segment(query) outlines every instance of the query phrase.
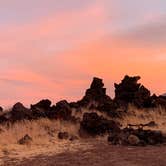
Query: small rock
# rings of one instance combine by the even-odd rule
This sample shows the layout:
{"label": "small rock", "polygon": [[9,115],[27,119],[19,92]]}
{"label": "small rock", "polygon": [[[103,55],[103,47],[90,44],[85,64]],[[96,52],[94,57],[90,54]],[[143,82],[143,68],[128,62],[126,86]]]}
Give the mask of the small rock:
{"label": "small rock", "polygon": [[68,139],[69,137],[69,136],[68,132],[59,132],[58,134],[58,138],[61,139]]}
{"label": "small rock", "polygon": [[17,142],[21,145],[30,144],[32,142],[32,138],[27,134]]}
{"label": "small rock", "polygon": [[133,135],[130,135],[128,138],[128,143],[133,146],[137,146],[140,142],[140,140],[137,136]]}
{"label": "small rock", "polygon": [[71,135],[69,139],[71,141],[79,140],[77,139],[79,138],[75,135]]}

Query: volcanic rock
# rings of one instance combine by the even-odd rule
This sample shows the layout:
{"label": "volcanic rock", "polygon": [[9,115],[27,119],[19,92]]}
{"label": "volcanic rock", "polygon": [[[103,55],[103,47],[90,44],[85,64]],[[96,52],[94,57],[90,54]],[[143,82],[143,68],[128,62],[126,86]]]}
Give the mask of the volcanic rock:
{"label": "volcanic rock", "polygon": [[34,118],[35,118],[38,119],[36,118],[47,117],[48,115],[49,110],[50,112],[51,106],[51,101],[47,99],[43,100],[42,100],[37,103],[38,104],[31,105],[32,115],[33,113]]}
{"label": "volcanic rock", "polygon": [[11,112],[6,112],[8,113],[2,113],[4,114],[0,115],[0,123],[5,123],[10,121],[11,117],[12,117]]}
{"label": "volcanic rock", "polygon": [[72,110],[69,104],[66,100],[63,100],[61,101],[57,103],[56,102],[56,106],[53,106],[49,112],[48,116],[50,117],[48,118],[54,119],[67,120],[65,121],[72,120],[73,120],[74,117],[72,117]]}
{"label": "volcanic rock", "polygon": [[58,134],[58,138],[61,139],[68,139],[69,137],[69,136],[68,132],[59,132]]}
{"label": "volcanic rock", "polygon": [[139,146],[146,145],[154,145],[161,144],[166,142],[166,138],[162,133],[161,131],[151,130],[136,129],[130,128],[125,128],[121,130],[119,131],[121,132],[110,133],[108,137],[108,141],[112,143],[112,144],[129,145]]}
{"label": "volcanic rock", "polygon": [[136,135],[132,135],[132,133],[128,138],[128,144],[134,146],[135,146],[139,145],[140,141],[138,137]]}
{"label": "volcanic rock", "polygon": [[32,138],[27,134],[17,142],[19,143],[18,144],[23,145],[27,144],[26,145],[31,143],[32,142]]}
{"label": "volcanic rock", "polygon": [[3,112],[3,109],[0,105],[0,112]]}
{"label": "volcanic rock", "polygon": [[87,89],[85,95],[82,100],[81,100],[76,103],[81,107],[85,107],[89,109],[95,109],[106,113],[110,116],[114,117],[118,117],[119,116],[117,112],[116,111],[117,105],[106,93],[106,88],[104,88],[104,84],[102,80],[102,79],[94,77],[90,87],[91,88]]}
{"label": "volcanic rock", "polygon": [[130,103],[131,103],[140,108],[145,107],[150,107],[152,106],[152,102],[149,90],[139,83],[138,84],[138,80],[140,80],[140,77],[138,76],[133,77],[127,76],[126,75],[120,84],[115,84],[115,101],[119,103],[120,106],[126,106]]}
{"label": "volcanic rock", "polygon": [[154,106],[157,107],[162,106],[160,107],[166,108],[166,96],[162,96],[161,94],[161,96],[157,96],[154,94],[151,98],[153,101]]}
{"label": "volcanic rock", "polygon": [[11,122],[13,122],[21,120],[30,120],[32,119],[32,115],[31,111],[22,104],[22,103],[19,102],[15,104],[12,109],[11,113],[8,114],[11,114],[10,119]]}
{"label": "volcanic rock", "polygon": [[92,136],[102,135],[111,131],[114,132],[119,132],[120,129],[118,124],[114,121],[112,120],[108,120],[106,119],[102,116],[98,116],[97,113],[86,113],[83,115],[83,119],[80,124],[80,135],[83,136],[84,132]]}
{"label": "volcanic rock", "polygon": [[70,141],[74,141],[80,139],[75,135],[71,135],[69,139]]}

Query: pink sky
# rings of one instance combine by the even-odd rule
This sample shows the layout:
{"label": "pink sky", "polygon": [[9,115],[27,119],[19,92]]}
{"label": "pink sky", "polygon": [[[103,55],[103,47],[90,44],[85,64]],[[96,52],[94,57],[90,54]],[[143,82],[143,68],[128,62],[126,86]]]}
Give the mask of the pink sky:
{"label": "pink sky", "polygon": [[142,78],[141,82],[149,88],[154,93],[161,94],[166,92],[166,50],[165,46],[166,40],[166,8],[163,7],[166,3],[160,0],[158,1],[150,0],[145,1],[127,0],[125,2],[121,0],[105,0],[79,1],[73,0],[69,1],[65,0],[58,2],[51,0],[46,1],[42,0],[29,1],[25,4],[20,0],[15,0],[11,2],[7,0],[4,2],[0,1],[0,37],[0,70],[0,85],[1,89],[0,102],[1,106],[9,106],[18,101],[20,101],[26,104],[34,103],[43,98],[49,98],[54,102],[64,98],[70,101],[79,99],[83,96],[85,89],[87,89],[93,77],[96,76],[103,78],[109,95],[114,96],[114,91],[113,82],[119,82],[125,74],[134,75],[140,75]]}

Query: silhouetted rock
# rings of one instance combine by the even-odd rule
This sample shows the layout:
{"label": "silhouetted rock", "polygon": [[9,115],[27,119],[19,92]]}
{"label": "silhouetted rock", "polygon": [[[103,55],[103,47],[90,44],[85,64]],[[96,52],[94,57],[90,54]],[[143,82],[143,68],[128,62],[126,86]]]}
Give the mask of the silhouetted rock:
{"label": "silhouetted rock", "polygon": [[57,103],[56,102],[56,106],[53,106],[49,112],[48,117],[49,115],[49,118],[53,119],[68,120],[73,120],[74,117],[72,117],[72,110],[69,104],[66,100],[63,100],[61,101]]}
{"label": "silhouetted rock", "polygon": [[88,106],[89,104],[93,103],[97,105],[106,101],[107,101],[111,102],[111,98],[110,97],[106,95],[106,88],[104,88],[104,83],[103,85],[102,79],[98,78],[95,77],[92,82],[90,88],[91,89],[87,89],[86,92],[85,96],[83,98],[80,102],[80,104],[84,106]]}
{"label": "silhouetted rock", "polygon": [[24,120],[31,120],[32,119],[32,115],[31,111],[22,104],[22,103],[19,102],[15,104],[12,109],[11,114],[10,121],[15,122],[15,121]]}
{"label": "silhouetted rock", "polygon": [[3,109],[0,105],[0,112],[3,112]]}
{"label": "silhouetted rock", "polygon": [[94,77],[93,80],[89,89],[87,89],[85,95],[82,100],[78,101],[77,104],[81,107],[85,107],[89,109],[95,109],[106,113],[110,116],[114,117],[118,117],[120,115],[116,112],[117,106],[117,105],[106,93],[106,88],[104,88],[104,84],[102,80],[102,79]]}
{"label": "silhouetted rock", "polygon": [[101,135],[106,133],[110,131],[114,132],[116,131],[117,133],[120,129],[118,125],[115,121],[111,120],[108,120],[101,116],[98,116],[97,113],[86,113],[83,115],[83,119],[80,124],[80,135],[83,136],[85,132],[87,134],[88,134],[92,136]]}
{"label": "silhouetted rock", "polygon": [[47,99],[43,100],[42,100],[37,103],[38,104],[31,105],[32,115],[33,113],[34,118],[36,118],[47,117],[48,115],[49,110],[50,112],[51,106],[51,101]]}
{"label": "silhouetted rock", "polygon": [[166,96],[161,96],[163,95],[159,96],[154,95],[150,98],[152,98],[154,106],[157,107],[161,106],[162,107],[166,108]]}
{"label": "silhouetted rock", "polygon": [[125,76],[121,83],[119,84],[115,84],[115,101],[119,103],[120,106],[126,106],[130,103],[131,103],[140,108],[143,107],[150,107],[152,106],[152,102],[149,90],[139,83],[138,84],[138,80],[141,78],[138,76],[133,77]]}
{"label": "silhouetted rock", "polygon": [[31,143],[32,142],[32,138],[27,134],[17,142],[19,143],[18,144],[23,145],[27,144],[26,145]]}

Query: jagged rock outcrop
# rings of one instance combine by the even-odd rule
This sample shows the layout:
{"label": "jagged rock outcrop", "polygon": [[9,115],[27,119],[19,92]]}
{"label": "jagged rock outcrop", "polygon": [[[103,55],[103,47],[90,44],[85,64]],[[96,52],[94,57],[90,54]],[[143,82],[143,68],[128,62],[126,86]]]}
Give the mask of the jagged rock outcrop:
{"label": "jagged rock outcrop", "polygon": [[63,100],[61,101],[55,104],[57,105],[53,106],[52,106],[51,110],[49,112],[48,117],[52,119],[68,120],[69,120],[73,119],[72,114],[72,109],[69,104],[66,100]]}
{"label": "jagged rock outcrop", "polygon": [[47,117],[48,115],[48,113],[51,109],[51,101],[47,99],[45,99],[40,101],[36,104],[32,105],[31,104],[31,108],[34,119],[35,118]]}
{"label": "jagged rock outcrop", "polygon": [[131,103],[140,108],[143,107],[151,107],[152,105],[151,95],[149,90],[139,83],[138,84],[138,80],[140,80],[140,77],[138,76],[133,77],[127,76],[125,76],[123,80],[122,80],[120,84],[115,84],[115,101],[121,106],[126,106],[130,103]]}
{"label": "jagged rock outcrop", "polygon": [[95,109],[106,113],[110,116],[115,117],[119,117],[119,113],[116,111],[117,107],[117,105],[106,93],[106,88],[104,88],[104,84],[102,80],[102,79],[94,77],[90,87],[91,88],[87,89],[85,95],[82,100],[81,100],[76,103],[71,103],[76,106],[85,107],[89,109]]}
{"label": "jagged rock outcrop", "polygon": [[32,111],[31,113],[30,109],[26,108],[22,103],[19,102],[17,103],[13,106],[11,113],[11,116],[9,120],[12,122],[18,121],[21,120],[30,120],[34,117],[32,117]]}
{"label": "jagged rock outcrop", "polygon": [[78,102],[81,106],[91,106],[92,104],[96,105],[94,104],[98,105],[107,101],[111,102],[111,98],[110,97],[106,95],[106,88],[104,88],[104,84],[102,80],[102,79],[94,77],[90,87],[91,88],[87,89],[85,95],[82,100]]}
{"label": "jagged rock outcrop", "polygon": [[119,124],[112,120],[108,120],[106,119],[102,116],[98,116],[97,113],[86,113],[83,115],[83,119],[80,124],[80,136],[83,136],[89,134],[87,135],[94,136],[101,135],[107,133],[111,131],[114,132],[119,132],[120,128],[119,129]]}

